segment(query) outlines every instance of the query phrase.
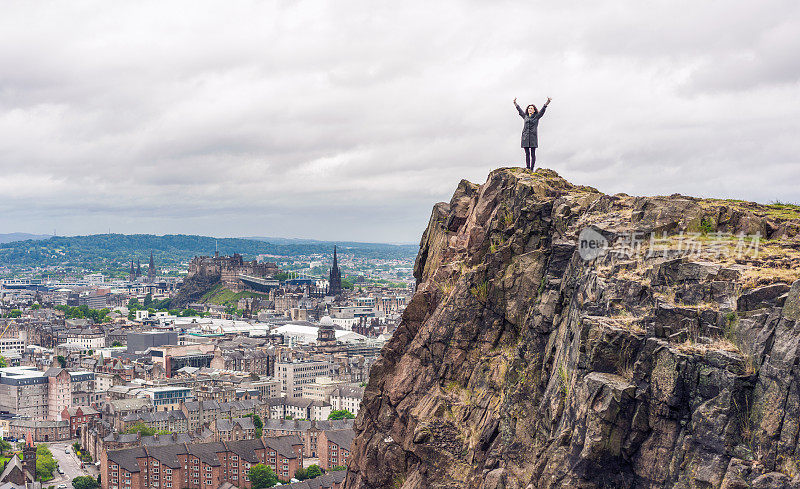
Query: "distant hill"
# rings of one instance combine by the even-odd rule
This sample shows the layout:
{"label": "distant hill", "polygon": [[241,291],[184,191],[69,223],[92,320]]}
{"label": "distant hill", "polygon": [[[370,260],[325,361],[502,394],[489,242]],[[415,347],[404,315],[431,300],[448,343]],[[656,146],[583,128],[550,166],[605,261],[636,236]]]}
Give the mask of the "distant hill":
{"label": "distant hill", "polygon": [[218,238],[194,235],[146,235],[100,234],[96,235],[66,237],[58,236],[40,240],[17,241],[0,244],[0,264],[29,266],[62,265],[66,264],[87,266],[110,265],[138,259],[145,265],[152,251],[160,266],[180,263],[198,255],[212,255],[217,248],[222,255],[238,253],[249,259],[261,254],[268,254],[292,256],[331,253],[334,244],[340,245],[342,252],[351,253],[363,258],[406,259],[415,257],[418,247],[415,245],[396,245],[372,243],[349,243],[319,242],[288,244],[279,244],[254,239],[232,238]]}
{"label": "distant hill", "polygon": [[0,244],[14,242],[18,241],[33,240],[40,240],[47,239],[51,237],[51,235],[42,235],[14,232],[16,233],[0,233]]}
{"label": "distant hill", "polygon": [[269,242],[278,245],[300,245],[304,244],[309,245],[322,245],[331,246],[336,245],[340,247],[361,249],[370,248],[382,248],[388,246],[409,246],[413,247],[415,251],[418,247],[418,243],[379,243],[365,242],[343,241],[329,241],[301,238],[268,237],[254,236],[249,237],[243,237],[240,239],[245,239]]}

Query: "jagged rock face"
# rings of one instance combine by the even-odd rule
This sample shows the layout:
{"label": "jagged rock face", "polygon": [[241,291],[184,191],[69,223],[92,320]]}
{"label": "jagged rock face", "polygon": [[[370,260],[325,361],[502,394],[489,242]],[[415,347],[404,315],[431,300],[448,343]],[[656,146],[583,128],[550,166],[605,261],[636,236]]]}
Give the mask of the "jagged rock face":
{"label": "jagged rock face", "polygon": [[207,274],[195,274],[185,278],[178,294],[173,299],[171,304],[175,307],[184,307],[193,302],[200,300],[201,297],[221,281],[221,274],[209,273]]}
{"label": "jagged rock face", "polygon": [[[605,195],[592,188],[573,186],[549,170],[502,169],[492,172],[484,186],[462,181],[450,202],[435,205],[414,269],[418,287],[395,334],[372,371],[359,415],[346,489],[423,488],[767,488],[800,487],[800,347],[800,281],[800,212],[793,208],[675,196],[646,198]],[[577,236],[588,227],[614,245],[635,231],[649,237],[644,242],[602,249],[593,259],[583,259]],[[741,233],[765,236],[757,255],[749,243],[721,233]],[[660,239],[649,242],[651,231]]]}

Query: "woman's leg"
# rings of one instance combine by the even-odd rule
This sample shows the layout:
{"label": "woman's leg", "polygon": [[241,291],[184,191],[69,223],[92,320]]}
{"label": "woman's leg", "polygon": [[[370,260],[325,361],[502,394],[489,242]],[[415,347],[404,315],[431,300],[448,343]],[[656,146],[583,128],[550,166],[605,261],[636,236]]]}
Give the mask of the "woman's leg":
{"label": "woman's leg", "polygon": [[530,162],[531,156],[531,150],[532,148],[525,147],[524,149],[526,160],[526,167],[527,169],[531,169],[531,160]]}
{"label": "woman's leg", "polygon": [[530,169],[533,170],[535,165],[536,159],[535,152],[536,148],[530,148],[531,158]]}

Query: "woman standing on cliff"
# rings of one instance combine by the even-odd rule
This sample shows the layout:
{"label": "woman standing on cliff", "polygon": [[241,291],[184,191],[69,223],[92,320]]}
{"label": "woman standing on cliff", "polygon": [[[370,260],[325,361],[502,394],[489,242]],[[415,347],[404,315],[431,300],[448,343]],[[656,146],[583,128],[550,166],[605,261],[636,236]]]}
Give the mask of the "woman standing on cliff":
{"label": "woman standing on cliff", "polygon": [[532,104],[528,105],[525,112],[520,108],[515,97],[513,102],[519,114],[524,120],[524,126],[521,139],[521,147],[524,149],[526,158],[526,167],[530,170],[534,170],[535,160],[535,151],[538,146],[538,124],[539,120],[544,114],[552,98],[548,97],[541,110],[537,110],[536,106]]}

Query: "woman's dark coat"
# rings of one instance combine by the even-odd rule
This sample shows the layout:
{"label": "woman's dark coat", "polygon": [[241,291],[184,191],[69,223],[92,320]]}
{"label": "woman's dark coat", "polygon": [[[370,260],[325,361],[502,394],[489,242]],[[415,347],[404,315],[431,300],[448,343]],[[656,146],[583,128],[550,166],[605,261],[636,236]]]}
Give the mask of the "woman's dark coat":
{"label": "woman's dark coat", "polygon": [[521,148],[538,148],[538,124],[539,120],[544,114],[546,110],[546,105],[532,115],[531,117],[515,103],[515,105],[520,115],[524,120],[524,126],[521,138]]}

